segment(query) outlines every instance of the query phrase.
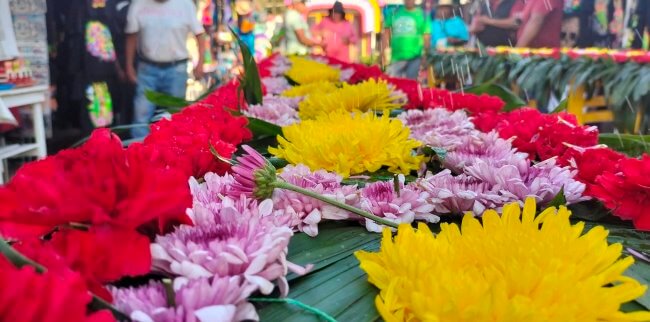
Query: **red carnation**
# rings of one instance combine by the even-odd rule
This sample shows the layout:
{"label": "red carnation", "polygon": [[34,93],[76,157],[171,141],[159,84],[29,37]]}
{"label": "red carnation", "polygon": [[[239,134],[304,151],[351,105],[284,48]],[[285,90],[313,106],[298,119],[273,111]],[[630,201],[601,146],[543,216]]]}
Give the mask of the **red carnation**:
{"label": "red carnation", "polygon": [[109,311],[105,310],[89,313],[86,306],[92,301],[92,296],[85,287],[85,283],[78,274],[68,271],[38,273],[31,267],[16,268],[0,255],[0,285],[4,285],[0,291],[0,315],[3,321],[28,322],[57,322],[61,321],[76,322],[109,322],[115,320]]}
{"label": "red carnation", "polygon": [[[236,150],[237,146],[253,136],[246,126],[248,121],[245,117],[235,117],[229,112],[222,108],[213,108],[202,105],[194,105],[186,108],[181,112],[172,116],[172,120],[163,120],[153,125],[151,133],[144,141],[144,146],[152,146],[154,151],[148,153],[158,155],[158,161],[170,166],[181,168],[187,176],[192,176],[200,178],[208,172],[223,174],[229,169],[230,165],[216,158],[210,149],[214,149],[221,157],[229,159]],[[135,149],[142,149],[136,145]]]}
{"label": "red carnation", "polygon": [[626,158],[626,156],[609,148],[603,147],[584,148],[576,147],[571,147],[565,154],[563,159],[558,160],[561,165],[569,165],[578,170],[576,179],[586,184],[585,195],[593,196],[592,190],[594,185],[596,185],[596,179],[605,172],[618,173],[620,168],[620,161]]}
{"label": "red carnation", "polygon": [[220,87],[211,93],[201,101],[197,102],[198,105],[204,105],[209,107],[222,108],[228,108],[234,110],[247,109],[247,104],[243,93],[239,89],[240,84],[238,80],[233,80],[228,83]]}
{"label": "red carnation", "polygon": [[392,84],[396,89],[401,91],[406,94],[408,101],[407,105],[404,106],[405,109],[410,109],[423,108],[423,91],[421,86],[418,82],[414,80],[401,78],[385,77],[384,79],[390,84]]}
{"label": "red carnation", "polygon": [[62,229],[53,234],[51,240],[46,241],[35,239],[26,240],[15,245],[16,249],[24,255],[57,274],[70,270],[80,273],[86,283],[86,287],[93,293],[108,301],[112,300],[111,294],[103,286],[104,284],[117,281],[126,276],[140,276],[149,273],[151,266],[150,242],[148,238],[132,230],[122,230],[106,226],[104,227],[92,227],[87,231],[71,229]]}
{"label": "red carnation", "polygon": [[280,54],[278,53],[274,53],[270,56],[265,58],[258,62],[258,70],[261,78],[270,77],[271,75],[270,68],[274,66],[274,62],[275,58]]}
{"label": "red carnation", "polygon": [[552,114],[543,114],[534,108],[522,108],[502,115],[496,127],[501,137],[507,139],[514,137],[513,145],[520,151],[528,153],[530,157],[540,160],[544,160],[555,157],[562,157],[570,146],[587,147],[595,146],[598,142],[598,132],[594,127],[578,126],[575,116],[566,113]]}
{"label": "red carnation", "polygon": [[619,167],[620,172],[616,173],[606,172],[597,178],[592,190],[593,195],[597,198],[609,209],[617,216],[626,220],[633,220],[634,224],[637,229],[650,231],[650,178],[647,174],[650,170],[650,158],[647,154],[640,159],[628,158],[621,161]]}
{"label": "red carnation", "polygon": [[89,141],[80,148],[68,150],[42,161],[30,164],[21,169],[8,185],[0,189],[0,204],[8,204],[11,211],[0,214],[0,232],[3,236],[18,239],[30,236],[40,236],[58,226],[76,223],[88,225],[101,224],[109,224],[117,227],[162,233],[166,232],[171,223],[189,223],[189,219],[185,213],[186,208],[191,205],[191,197],[187,185],[187,177],[173,169],[153,166],[145,159],[127,155],[118,137],[105,128],[93,132]]}

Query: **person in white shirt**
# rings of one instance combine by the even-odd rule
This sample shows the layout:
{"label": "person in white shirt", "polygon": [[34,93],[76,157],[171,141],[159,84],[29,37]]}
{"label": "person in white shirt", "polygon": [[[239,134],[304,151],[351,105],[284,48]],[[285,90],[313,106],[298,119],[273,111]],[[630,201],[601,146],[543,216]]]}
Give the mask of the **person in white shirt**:
{"label": "person in white shirt", "polygon": [[322,44],[312,38],[306,17],[308,10],[304,0],[291,0],[291,4],[285,14],[284,20],[286,36],[286,55],[307,55],[312,47],[321,46]]}
{"label": "person in white shirt", "polygon": [[[134,123],[149,123],[154,114],[156,107],[146,99],[145,92],[149,90],[163,93],[178,97],[185,97],[187,78],[187,64],[189,56],[186,43],[189,34],[195,35],[197,41],[199,62],[194,69],[194,74],[197,79],[202,77],[203,58],[205,49],[201,37],[205,31],[197,18],[195,4],[190,0],[134,0],[128,12],[126,31],[127,35],[126,48],[126,73],[129,80],[137,84],[136,94],[134,101]],[[148,127],[140,127],[132,129],[131,133],[134,138],[142,137],[148,134]],[[137,72],[135,66],[136,60],[137,51]]]}

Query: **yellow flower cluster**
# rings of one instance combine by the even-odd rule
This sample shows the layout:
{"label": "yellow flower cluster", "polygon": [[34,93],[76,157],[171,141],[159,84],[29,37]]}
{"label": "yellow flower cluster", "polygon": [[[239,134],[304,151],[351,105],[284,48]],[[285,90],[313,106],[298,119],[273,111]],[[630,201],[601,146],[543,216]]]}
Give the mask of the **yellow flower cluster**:
{"label": "yellow flower cluster", "polygon": [[340,81],[340,70],[329,66],[325,64],[317,62],[313,60],[301,57],[294,56],[289,58],[292,64],[291,68],[286,72],[286,76],[295,82],[301,85],[324,81],[335,82]]}
{"label": "yellow flower cluster", "polygon": [[565,207],[545,209],[537,218],[534,198],[526,200],[522,215],[519,205],[515,203],[505,206],[501,217],[492,209],[483,215],[482,224],[470,215],[464,217],[460,228],[455,224],[443,224],[441,233],[435,237],[425,224],[419,224],[417,231],[407,225],[401,225],[394,240],[389,230],[384,231],[380,253],[356,252],[363,270],[368,273],[370,282],[381,290],[376,300],[377,309],[386,321],[452,321],[456,322],[499,321],[650,321],[650,311],[622,313],[619,306],[644,294],[646,287],[635,280],[621,274],[634,263],[631,257],[621,258],[622,245],[618,244],[609,245],[606,240],[608,233],[601,225],[583,234],[584,223],[572,225],[569,220],[570,213]]}
{"label": "yellow flower cluster", "polygon": [[281,95],[287,97],[306,97],[312,94],[321,93],[330,93],[335,91],[339,88],[336,83],[325,81],[321,81],[302,85],[294,86],[284,91]]}
{"label": "yellow flower cluster", "polygon": [[355,85],[343,83],[342,87],[334,91],[318,92],[311,95],[299,104],[299,115],[301,119],[307,119],[314,118],[323,113],[327,113],[338,110],[355,111],[359,111],[363,112],[388,110],[400,107],[404,102],[405,98],[402,94],[398,94],[384,81],[377,81],[372,79]]}
{"label": "yellow flower cluster", "polygon": [[409,138],[410,132],[399,120],[389,118],[387,111],[380,117],[372,113],[352,113],[345,111],[337,111],[329,114],[323,114],[312,120],[306,120],[283,128],[283,136],[278,137],[279,144],[278,148],[269,148],[269,152],[276,156],[284,159],[293,164],[303,164],[314,170],[323,169],[335,172],[345,177],[366,172],[374,172],[383,167],[388,167],[389,171],[396,173],[407,173],[418,169],[422,160],[422,156],[416,156],[413,150],[420,146],[420,142],[413,140]]}

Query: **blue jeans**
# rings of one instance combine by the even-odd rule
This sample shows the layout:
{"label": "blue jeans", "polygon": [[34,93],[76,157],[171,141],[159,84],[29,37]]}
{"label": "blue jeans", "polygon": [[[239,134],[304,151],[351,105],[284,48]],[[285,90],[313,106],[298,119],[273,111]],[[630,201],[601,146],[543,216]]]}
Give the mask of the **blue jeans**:
{"label": "blue jeans", "polygon": [[[147,100],[145,93],[147,90],[159,92],[178,97],[185,98],[188,75],[187,74],[187,63],[181,63],[168,67],[161,67],[140,61],[138,66],[137,73],[137,83],[134,101],[134,118],[133,122],[137,124],[149,123],[155,112],[156,106]],[[148,127],[131,128],[131,134],[133,138],[138,138],[146,136],[149,132]]]}
{"label": "blue jeans", "polygon": [[390,76],[410,79],[417,80],[421,65],[421,59],[422,58],[418,57],[410,60],[395,61],[388,67],[387,71]]}

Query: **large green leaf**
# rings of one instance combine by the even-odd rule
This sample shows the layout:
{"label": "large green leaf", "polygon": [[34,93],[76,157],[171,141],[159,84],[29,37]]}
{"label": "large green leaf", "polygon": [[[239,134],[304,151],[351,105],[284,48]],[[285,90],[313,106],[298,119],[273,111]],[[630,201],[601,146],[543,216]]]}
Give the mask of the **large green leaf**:
{"label": "large green leaf", "polygon": [[263,95],[261,81],[257,64],[250,50],[245,43],[241,39],[236,32],[231,29],[232,33],[237,40],[241,50],[244,68],[244,74],[241,80],[241,84],[246,102],[251,105],[262,104],[263,99]]}
{"label": "large green leaf", "polygon": [[254,136],[258,138],[260,137],[271,136],[275,137],[282,134],[282,128],[279,126],[265,121],[260,119],[249,117],[248,120],[248,128],[252,131]]}
{"label": "large green leaf", "polygon": [[476,94],[486,94],[500,97],[506,104],[504,108],[505,111],[511,111],[521,107],[525,106],[526,104],[521,98],[508,89],[501,85],[497,84],[485,84],[469,87],[464,89],[464,92]]}
{"label": "large green leaf", "polygon": [[630,134],[608,133],[603,133],[599,135],[599,142],[608,146],[613,149],[631,156],[638,156],[650,152],[650,135],[634,135]]}
{"label": "large green leaf", "polygon": [[[330,222],[320,226],[320,234],[314,239],[302,233],[292,238],[289,248],[288,261],[303,265],[310,263],[314,265],[313,271],[305,276],[289,275],[290,287],[289,297],[327,313],[339,321],[374,321],[379,320],[379,316],[375,308],[374,301],[377,291],[372,285],[368,283],[366,274],[359,268],[359,264],[353,253],[358,250],[365,250],[374,251],[378,250],[381,235],[367,232],[362,226],[352,223],[338,223]],[[316,316],[297,307],[279,303],[260,305],[259,315],[262,321],[319,321]]]}

